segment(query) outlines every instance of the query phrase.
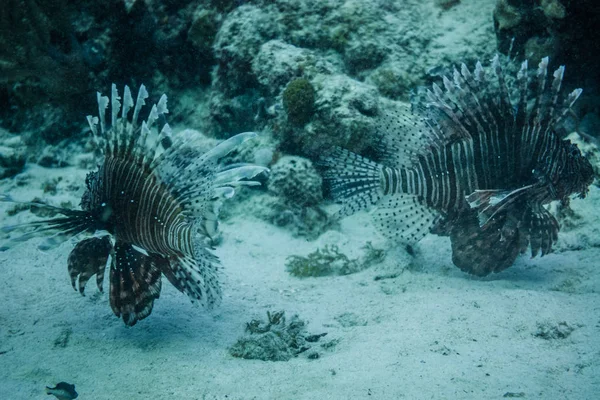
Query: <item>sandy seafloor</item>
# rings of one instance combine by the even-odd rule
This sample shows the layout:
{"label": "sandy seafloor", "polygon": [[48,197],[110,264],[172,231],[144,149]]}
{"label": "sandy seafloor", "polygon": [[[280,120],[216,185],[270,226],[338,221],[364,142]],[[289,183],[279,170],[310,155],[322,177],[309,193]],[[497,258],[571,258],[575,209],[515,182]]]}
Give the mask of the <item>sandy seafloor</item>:
{"label": "sandy seafloor", "polygon": [[[287,231],[255,219],[234,217],[222,225],[223,242],[216,250],[224,269],[224,300],[212,313],[193,305],[164,279],[163,290],[151,316],[130,329],[112,315],[106,294],[99,294],[92,278],[83,297],[72,290],[65,264],[72,242],[45,253],[36,248],[36,239],[0,254],[0,399],[44,399],[44,386],[66,381],[75,384],[81,400],[150,399],[495,399],[510,395],[534,399],[598,399],[600,384],[600,247],[558,253],[535,259],[524,256],[508,271],[483,279],[470,277],[451,265],[449,239],[429,236],[418,244],[416,258],[386,244],[371,226],[367,215],[361,214],[344,220],[339,230],[329,231],[313,242],[292,237]],[[227,350],[243,333],[246,322],[253,318],[263,318],[267,310],[285,310],[288,316],[295,313],[308,322],[309,333],[327,332],[327,339],[340,339],[334,349],[320,352],[320,359],[309,360],[304,354],[287,362],[267,362],[233,358]],[[283,268],[287,255],[308,253],[325,244],[337,244],[347,255],[355,255],[367,240],[389,250],[385,262],[354,275],[301,279],[290,276]],[[31,177],[28,187],[15,187],[12,180],[4,181],[0,190],[22,199],[42,194],[36,183],[58,175],[65,176],[58,189],[83,182],[84,170],[48,170],[31,166],[27,172]],[[598,234],[597,207],[600,191],[593,187],[589,199],[572,202],[573,208],[584,216],[588,237]],[[563,321],[574,330],[568,337],[548,340],[535,336],[540,324],[554,327]],[[32,217],[27,212],[7,217],[1,204],[3,225]],[[53,201],[68,199],[77,204],[75,193],[60,189]],[[396,274],[396,278],[374,280],[378,276]],[[563,242],[575,233],[560,233]],[[54,343],[68,337],[64,347]],[[355,323],[340,323],[340,316]]]}

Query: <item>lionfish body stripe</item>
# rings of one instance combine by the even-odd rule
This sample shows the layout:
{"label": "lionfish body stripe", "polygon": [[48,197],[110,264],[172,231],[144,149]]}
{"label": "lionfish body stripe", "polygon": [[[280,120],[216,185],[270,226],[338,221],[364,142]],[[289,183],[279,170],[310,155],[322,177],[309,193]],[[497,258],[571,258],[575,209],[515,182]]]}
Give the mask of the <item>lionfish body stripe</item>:
{"label": "lionfish body stripe", "polygon": [[[68,268],[73,287],[84,293],[86,282],[95,274],[101,291],[105,265],[110,257],[110,302],[113,312],[129,326],[151,314],[154,301],[160,295],[162,274],[180,291],[207,306],[212,306],[220,300],[221,290],[218,278],[218,259],[210,252],[210,242],[217,229],[217,205],[226,197],[231,197],[236,186],[260,184],[252,178],[268,169],[247,164],[221,168],[219,161],[242,143],[256,135],[250,131],[236,135],[203,154],[195,154],[194,146],[202,137],[172,137],[170,127],[165,123],[156,135],[155,127],[167,112],[167,99],[165,95],[152,107],[146,120],[138,122],[148,93],[142,84],[135,102],[127,85],[122,100],[113,84],[110,99],[97,93],[99,117],[87,116],[95,144],[101,155],[98,170],[86,176],[86,190],[81,199],[81,210],[67,210],[39,202],[26,203],[33,206],[47,209],[64,216],[5,228],[4,231],[26,231],[22,235],[11,238],[0,249],[5,250],[23,241],[40,236],[46,237],[40,248],[51,248],[76,235],[87,236],[77,244],[68,257]],[[1,195],[0,201],[14,201],[7,195]],[[105,112],[110,106],[110,118],[105,118]]]}
{"label": "lionfish body stripe", "polygon": [[339,215],[347,215],[375,205],[374,217],[377,225],[385,236],[407,243],[415,243],[430,231],[450,235],[453,247],[453,261],[463,270],[478,275],[497,272],[510,266],[519,253],[530,247],[533,256],[550,252],[558,234],[558,221],[542,206],[554,200],[566,201],[574,194],[584,197],[594,177],[591,165],[574,144],[560,138],[555,129],[562,121],[581,92],[579,88],[564,97],[560,91],[564,68],[558,68],[547,85],[547,57],[541,61],[534,79],[529,78],[527,63],[523,63],[516,80],[517,104],[512,104],[500,63],[497,56],[492,63],[492,70],[497,82],[490,80],[479,62],[472,73],[464,64],[449,78],[443,78],[443,89],[435,83],[427,93],[427,104],[417,104],[420,116],[404,111],[393,112],[380,118],[377,125],[379,138],[376,148],[381,162],[375,162],[340,148],[334,148],[319,161],[326,167],[325,178],[333,195],[342,205]]}

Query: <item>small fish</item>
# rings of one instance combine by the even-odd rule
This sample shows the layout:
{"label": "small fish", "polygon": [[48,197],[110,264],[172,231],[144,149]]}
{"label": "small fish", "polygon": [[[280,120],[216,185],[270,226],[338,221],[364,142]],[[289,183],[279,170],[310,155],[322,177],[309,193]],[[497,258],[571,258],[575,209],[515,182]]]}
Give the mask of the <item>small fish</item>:
{"label": "small fish", "polygon": [[47,395],[54,395],[57,399],[62,400],[70,400],[78,398],[78,394],[75,390],[75,385],[70,384],[65,382],[59,382],[54,388],[46,387],[45,390]]}
{"label": "small fish", "polygon": [[[86,189],[80,202],[81,210],[73,210],[56,207],[38,201],[25,204],[51,211],[62,216],[3,228],[3,232],[20,231],[24,233],[5,242],[1,250],[5,250],[34,237],[46,236],[39,249],[51,249],[73,236],[79,240],[68,257],[68,269],[72,285],[83,295],[87,281],[94,275],[101,292],[105,268],[109,259],[110,305],[115,315],[131,327],[151,313],[155,299],[159,299],[162,274],[181,292],[209,307],[217,303],[222,296],[218,276],[218,259],[210,250],[210,243],[217,230],[218,209],[223,200],[232,197],[236,186],[260,185],[253,177],[269,170],[263,167],[247,164],[237,164],[223,167],[218,162],[239,145],[257,135],[251,131],[230,137],[202,155],[193,148],[200,143],[201,136],[195,137],[188,134],[173,135],[167,122],[159,129],[153,129],[168,111],[165,94],[152,107],[146,120],[139,123],[139,116],[149,92],[141,85],[135,103],[129,87],[125,86],[122,101],[113,83],[111,99],[98,93],[99,117],[87,116],[97,150],[101,153],[98,170],[88,174],[85,181]],[[14,201],[8,194],[2,194],[0,201]],[[110,120],[106,120],[105,113],[110,104]]]}
{"label": "small fish", "polygon": [[[518,255],[530,247],[532,257],[548,254],[557,238],[559,227],[555,217],[543,206],[555,200],[566,202],[573,195],[584,198],[594,178],[592,166],[575,144],[560,138],[555,129],[570,111],[583,90],[577,89],[564,96],[560,91],[565,67],[559,67],[551,77],[547,77],[548,57],[541,60],[533,79],[529,74],[527,61],[523,62],[516,78],[516,94],[509,91],[498,56],[492,60],[491,74],[478,62],[473,72],[464,64],[449,77],[443,76],[443,89],[435,83],[427,92],[426,104],[417,104],[420,115],[401,110],[382,117],[378,123],[379,142],[376,147],[380,159],[376,162],[340,148],[335,148],[321,158],[320,163],[327,168],[324,176],[334,197],[343,205],[338,215],[343,216],[374,206],[373,216],[378,227],[385,236],[408,244],[415,243],[429,232],[451,236],[454,263],[464,271],[481,276],[510,267]],[[516,103],[511,102],[511,93],[516,95]]]}

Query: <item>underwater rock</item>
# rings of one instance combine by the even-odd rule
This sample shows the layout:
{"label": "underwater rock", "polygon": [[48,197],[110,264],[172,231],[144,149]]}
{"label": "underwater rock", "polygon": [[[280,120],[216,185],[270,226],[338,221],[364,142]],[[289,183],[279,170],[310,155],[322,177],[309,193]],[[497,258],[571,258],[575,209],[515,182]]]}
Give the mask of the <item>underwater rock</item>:
{"label": "underwater rock", "polygon": [[364,71],[376,68],[380,64],[382,63],[388,53],[388,50],[379,38],[374,38],[370,40],[357,40],[350,43],[344,48],[344,60],[351,75],[359,75]]}
{"label": "underwater rock", "polygon": [[254,5],[242,5],[227,15],[217,34],[214,46],[214,53],[217,63],[216,75],[218,88],[230,96],[242,93],[257,85],[256,77],[252,74],[252,63],[262,44],[278,36],[280,32],[274,14]]}
{"label": "underwater rock", "polygon": [[397,100],[404,99],[408,99],[410,93],[421,81],[420,77],[407,71],[405,67],[405,63],[396,61],[392,62],[386,62],[372,72],[367,78],[367,82],[373,84],[378,90],[380,94],[391,99]]}
{"label": "underwater rock", "polygon": [[298,143],[309,154],[334,145],[342,146],[360,151],[372,145],[374,139],[371,134],[374,121],[373,117],[378,113],[379,103],[377,89],[372,86],[343,75],[317,75],[313,82],[318,91],[315,104],[316,114],[311,123],[306,126],[301,132],[293,132],[294,137],[287,138],[294,143]]}
{"label": "underwater rock", "polygon": [[252,71],[256,78],[267,94],[274,96],[278,95],[285,86],[295,78],[301,76],[308,66],[312,65],[316,56],[308,49],[300,48],[277,39],[268,41],[262,45],[252,64]]}
{"label": "underwater rock", "polygon": [[[290,231],[294,237],[303,237],[309,240],[314,240],[331,227],[332,221],[329,216],[319,205],[322,199],[321,178],[309,160],[293,156],[284,156],[273,166],[275,173],[270,176],[266,183],[269,189],[267,193],[254,191],[252,196],[245,195],[246,191],[241,191],[239,196],[241,200],[236,202],[227,202],[222,209],[222,214],[225,219],[233,215],[250,215]],[[255,150],[255,162],[260,165],[274,156],[273,147],[269,148],[267,144],[264,161],[260,161],[261,156],[259,149]],[[254,148],[250,145],[242,146],[239,154],[232,157],[232,162],[239,162]],[[259,135],[257,142],[262,140]],[[268,139],[263,139],[268,143]]]}
{"label": "underwater rock", "polygon": [[[291,2],[284,0],[243,4],[227,15],[217,35],[215,50],[218,65],[212,89],[218,101],[211,101],[211,114],[218,137],[226,137],[223,133],[249,129],[232,121],[242,119],[247,121],[258,114],[254,108],[261,97],[274,116],[285,116],[280,95],[285,84],[299,77],[309,80],[316,90],[314,114],[307,125],[301,128],[283,118],[258,119],[269,127],[282,142],[284,151],[296,154],[316,149],[329,142],[359,151],[371,145],[369,134],[370,117],[378,113],[379,92],[391,98],[408,100],[409,90],[426,81],[428,68],[456,59],[456,55],[469,58],[492,53],[494,33],[491,26],[473,27],[472,18],[465,18],[461,13],[489,14],[493,0],[486,0],[483,6],[460,3],[439,16],[433,3],[408,2],[401,7],[391,1],[380,7],[373,7],[362,1],[345,2],[342,6],[335,2]],[[465,40],[450,34],[450,30],[466,31]],[[308,118],[301,118],[298,124],[303,124]]]}
{"label": "underwater rock", "polygon": [[276,226],[284,228],[290,232],[295,237],[302,237],[308,240],[313,240],[317,238],[331,227],[334,222],[330,217],[319,205],[308,207],[298,207],[285,202],[279,197],[273,196],[268,193],[252,197],[248,203],[250,211],[253,215]]}
{"label": "underwater rock", "polygon": [[27,150],[25,146],[22,142],[20,136],[17,136],[0,141],[0,179],[13,176],[21,172],[24,167],[26,162]]}
{"label": "underwater rock", "polygon": [[108,0],[101,6],[91,0],[72,1],[62,0],[9,0],[0,2],[0,124],[15,132],[36,132],[36,141],[41,137],[48,143],[56,144],[63,139],[77,136],[83,131],[85,122],[79,118],[94,106],[95,98],[93,90],[110,78],[120,81],[135,79],[139,82],[152,83],[155,88],[160,76],[169,76],[168,84],[180,89],[208,83],[214,62],[211,46],[200,48],[193,31],[188,35],[197,5],[188,1],[136,1]]}
{"label": "underwater rock", "polygon": [[220,16],[215,10],[200,8],[194,12],[192,22],[187,33],[188,39],[198,49],[203,52],[211,52],[212,48],[219,26],[220,20]]}
{"label": "underwater rock", "polygon": [[[584,97],[592,93],[597,96],[599,82],[597,76],[591,76],[589,71],[597,71],[600,67],[600,42],[590,32],[596,31],[598,18],[600,18],[600,8],[595,0],[568,1],[564,0],[534,0],[530,1],[510,0],[497,0],[494,12],[494,26],[500,52],[522,59],[527,58],[533,63],[537,63],[541,57],[547,56],[567,66],[568,75],[565,84],[572,82],[577,86],[585,86]],[[598,108],[597,98],[589,107],[590,110]]]}
{"label": "underwater rock", "polygon": [[565,339],[571,335],[571,334],[576,328],[564,321],[556,323],[545,321],[547,322],[537,322],[537,330],[532,336],[546,340]]}
{"label": "underwater rock", "polygon": [[461,1],[459,0],[435,0],[434,3],[437,6],[443,9],[448,9],[456,5]]}
{"label": "underwater rock", "polygon": [[233,96],[229,96],[219,91],[212,91],[208,105],[210,119],[211,123],[207,125],[206,129],[210,135],[223,139],[230,137],[233,132],[237,132],[255,130],[257,126],[256,118],[261,101],[261,97],[256,90],[250,90],[244,93]]}
{"label": "underwater rock", "polygon": [[495,7],[494,12],[494,20],[498,30],[506,30],[511,29],[517,26],[521,23],[522,18],[522,13],[520,9],[509,0],[498,0]]}
{"label": "underwater rock", "polygon": [[311,206],[315,206],[323,200],[322,189],[322,179],[310,160],[296,156],[283,156],[272,166],[269,180],[267,184],[268,190],[272,193],[282,198],[285,203],[299,207]]}
{"label": "underwater rock", "polygon": [[[287,361],[312,348],[312,343],[319,341],[326,333],[311,335],[307,334],[306,329],[306,322],[300,319],[297,315],[293,315],[287,322],[284,311],[277,312],[267,312],[267,323],[256,319],[246,324],[246,331],[247,335],[239,339],[229,350],[231,355],[235,357],[247,359],[257,359],[265,361]],[[318,358],[313,355],[312,358]]]}

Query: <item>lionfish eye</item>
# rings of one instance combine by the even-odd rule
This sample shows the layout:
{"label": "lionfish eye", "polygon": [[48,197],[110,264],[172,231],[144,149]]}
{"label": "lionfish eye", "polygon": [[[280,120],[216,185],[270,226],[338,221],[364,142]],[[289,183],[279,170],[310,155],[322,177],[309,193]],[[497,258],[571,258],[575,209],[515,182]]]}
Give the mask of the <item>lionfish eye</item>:
{"label": "lionfish eye", "polygon": [[569,156],[575,158],[581,156],[581,153],[577,145],[575,144],[571,144],[569,154]]}

